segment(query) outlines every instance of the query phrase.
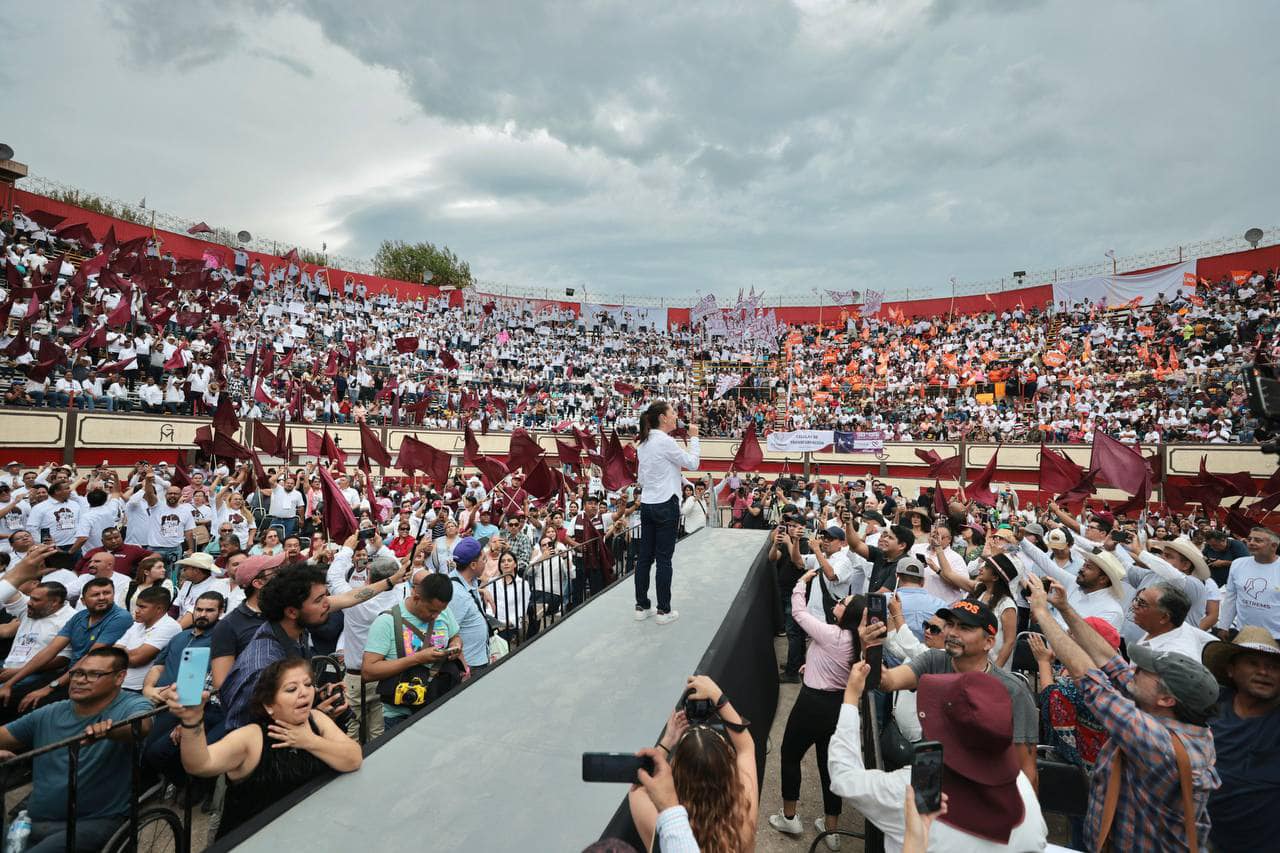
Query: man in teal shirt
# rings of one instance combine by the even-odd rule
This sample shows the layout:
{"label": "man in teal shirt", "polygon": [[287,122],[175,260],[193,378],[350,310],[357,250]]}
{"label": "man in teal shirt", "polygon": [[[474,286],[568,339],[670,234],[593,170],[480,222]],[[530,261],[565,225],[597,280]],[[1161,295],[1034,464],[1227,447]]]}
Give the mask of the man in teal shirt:
{"label": "man in teal shirt", "polygon": [[[80,749],[77,774],[76,821],[76,850],[98,851],[128,816],[130,797],[130,752],[131,726],[110,730],[112,725],[151,710],[151,704],[140,695],[121,690],[128,666],[128,656],[121,648],[97,647],[88,651],[68,672],[70,698],[40,708],[0,729],[0,759],[12,757],[12,751],[38,748],[74,736],[88,733],[100,739]],[[33,760],[33,786],[27,807],[33,824],[27,853],[51,853],[65,849],[67,786],[69,770],[69,750],[58,748]],[[150,717],[141,723],[141,736],[146,737],[151,723]]]}
{"label": "man in teal shirt", "polygon": [[[448,608],[453,592],[453,585],[445,575],[432,573],[415,585],[410,595],[397,605],[401,630],[397,631],[393,610],[382,613],[371,623],[362,660],[362,676],[368,683],[397,677],[415,666],[429,666],[435,674],[444,663],[460,658],[462,646],[458,623]],[[382,706],[385,727],[390,728],[402,722],[415,708],[411,706],[399,706],[384,702]]]}

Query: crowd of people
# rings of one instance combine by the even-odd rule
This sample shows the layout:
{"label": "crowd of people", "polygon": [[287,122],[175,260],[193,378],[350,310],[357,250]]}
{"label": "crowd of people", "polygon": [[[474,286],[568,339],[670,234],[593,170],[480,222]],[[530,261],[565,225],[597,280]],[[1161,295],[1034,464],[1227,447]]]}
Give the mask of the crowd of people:
{"label": "crowd of people", "polygon": [[[150,239],[137,246],[68,244],[17,209],[0,232],[0,257],[5,267],[0,367],[11,370],[3,404],[169,414],[210,412],[228,394],[244,417],[312,423],[391,422],[454,429],[553,429],[572,423],[638,432],[638,413],[650,400],[701,397],[705,435],[738,436],[750,421],[761,431],[778,428],[882,430],[888,440],[1018,440],[1087,443],[1098,428],[1126,442],[1249,442],[1256,424],[1248,415],[1239,373],[1257,341],[1275,339],[1275,270],[1199,284],[1194,295],[1111,311],[1089,304],[1026,307],[968,315],[840,317],[827,324],[790,327],[769,343],[706,336],[696,327],[662,328],[576,314],[566,308],[469,294],[460,306],[445,296],[401,302],[348,276],[342,285],[287,258],[269,268],[239,251],[224,260],[178,260]],[[88,253],[91,272],[80,275],[67,250]]]}
{"label": "crowd of people", "polygon": [[[338,542],[324,525],[316,464],[272,470],[266,483],[253,482],[246,467],[197,463],[182,482],[175,466],[142,462],[126,473],[101,465],[88,472],[51,464],[32,470],[13,462],[0,477],[0,598],[4,606],[0,637],[5,653],[0,685],[0,750],[23,751],[82,733],[90,723],[104,736],[113,723],[148,710],[142,752],[148,774],[170,785],[207,794],[221,836],[250,820],[290,788],[331,771],[351,771],[360,765],[360,745],[382,737],[590,598],[633,566],[638,552],[639,494],[632,488],[605,494],[597,477],[585,477],[577,492],[542,502],[529,497],[518,470],[490,489],[459,471],[440,489],[390,481],[372,495],[337,472],[337,500],[348,502],[359,529]],[[96,849],[123,823],[129,800],[127,735],[119,733],[81,752],[76,832],[81,849]],[[32,850],[61,850],[66,820],[67,764],[57,751],[34,761],[34,787],[25,806],[32,822]],[[211,656],[205,701],[181,706],[174,688],[185,651],[204,647]],[[703,509],[681,514],[681,530],[694,533],[714,515],[702,484],[683,504]],[[222,778],[216,795],[199,780]]]}
{"label": "crowd of people", "polygon": [[[912,500],[872,480],[832,489],[786,483],[753,491],[767,518],[776,520],[769,546],[778,584],[778,627],[787,644],[779,666],[781,681],[801,683],[780,748],[782,810],[768,818],[772,829],[794,837],[806,832],[800,799],[802,758],[816,749],[823,803],[808,803],[819,834],[835,830],[847,805],[885,834],[885,850],[1038,850],[1049,842],[1048,811],[1068,814],[1070,835],[1053,840],[1080,850],[1252,850],[1274,822],[1280,787],[1273,770],[1280,739],[1280,531],[1255,525],[1243,541],[1199,514],[1150,514],[1136,522],[1084,507],[1078,515],[1053,502],[990,513],[954,501],[936,518],[930,495]],[[945,813],[921,817],[908,794],[914,744],[933,740],[943,744]],[[877,711],[881,764],[873,767],[863,753],[868,702]],[[1086,809],[1074,813],[1062,788],[1063,767],[1089,800]],[[886,596],[887,619],[868,618],[870,596]],[[1040,768],[1053,770],[1053,788],[1041,788]],[[829,849],[839,849],[841,838],[825,834]],[[873,690],[866,679],[873,665],[878,677]]]}

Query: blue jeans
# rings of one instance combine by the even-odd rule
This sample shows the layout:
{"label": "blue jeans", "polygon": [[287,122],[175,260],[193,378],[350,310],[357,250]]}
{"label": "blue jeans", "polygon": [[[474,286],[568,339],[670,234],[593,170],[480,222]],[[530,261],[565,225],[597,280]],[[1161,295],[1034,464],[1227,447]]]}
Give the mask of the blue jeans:
{"label": "blue jeans", "polygon": [[[128,819],[124,816],[111,818],[81,819],[76,821],[75,846],[76,851],[100,851],[115,831]],[[33,821],[27,849],[27,853],[61,853],[66,847],[66,823],[62,821]]]}
{"label": "blue jeans", "polygon": [[281,541],[293,535],[298,524],[298,520],[296,516],[290,517],[283,517],[269,516],[268,521],[269,526],[274,526],[278,525],[284,529],[284,534],[281,538]]}
{"label": "blue jeans", "polygon": [[649,594],[651,568],[656,560],[657,609],[660,614],[670,612],[672,570],[672,558],[678,533],[679,511],[678,495],[660,504],[641,503],[641,530],[639,555],[635,568],[636,607],[647,611],[651,605]]}

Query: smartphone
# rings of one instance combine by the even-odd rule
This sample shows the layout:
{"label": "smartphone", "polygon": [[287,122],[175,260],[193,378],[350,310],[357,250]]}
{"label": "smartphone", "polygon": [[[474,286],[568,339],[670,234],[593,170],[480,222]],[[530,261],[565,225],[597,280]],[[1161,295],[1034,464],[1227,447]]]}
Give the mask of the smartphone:
{"label": "smartphone", "polygon": [[377,533],[376,528],[369,527],[371,528],[366,528],[359,531],[359,540],[367,540],[373,537]]}
{"label": "smartphone", "polygon": [[[876,645],[865,650],[865,659],[870,667],[865,683],[865,688],[869,690],[877,688],[880,682],[882,667],[882,646]],[[887,625],[887,597],[881,593],[870,593],[867,595],[866,608],[868,625],[877,621],[881,624]]]}
{"label": "smartphone", "polygon": [[45,566],[51,569],[59,569],[68,570],[72,569],[76,561],[71,554],[61,551],[57,551],[46,556],[43,562]]}
{"label": "smartphone", "polygon": [[868,593],[866,597],[866,607],[868,623],[878,620],[882,624],[887,624],[887,599],[885,595],[881,593]]}
{"label": "smartphone", "polygon": [[917,810],[922,815],[933,813],[941,810],[942,800],[943,760],[943,748],[941,743],[933,741],[920,741],[915,744],[912,765],[911,782],[914,792]]}
{"label": "smartphone", "polygon": [[179,702],[184,706],[197,706],[201,704],[210,660],[210,646],[188,647],[183,650],[178,673],[175,683],[177,688]]}
{"label": "smartphone", "polygon": [[627,753],[584,752],[582,756],[582,778],[584,782],[636,783],[638,779],[638,770],[643,769],[651,773],[654,769],[652,759]]}

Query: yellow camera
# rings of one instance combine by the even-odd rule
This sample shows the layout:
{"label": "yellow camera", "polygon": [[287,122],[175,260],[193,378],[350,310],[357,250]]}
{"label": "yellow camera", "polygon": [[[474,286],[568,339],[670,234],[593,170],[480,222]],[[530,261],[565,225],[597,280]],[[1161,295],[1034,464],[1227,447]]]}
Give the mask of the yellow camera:
{"label": "yellow camera", "polygon": [[414,678],[410,681],[401,683],[396,686],[394,697],[394,704],[398,706],[422,706],[427,700],[427,688],[419,678]]}

